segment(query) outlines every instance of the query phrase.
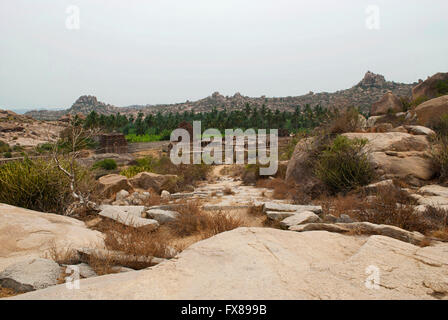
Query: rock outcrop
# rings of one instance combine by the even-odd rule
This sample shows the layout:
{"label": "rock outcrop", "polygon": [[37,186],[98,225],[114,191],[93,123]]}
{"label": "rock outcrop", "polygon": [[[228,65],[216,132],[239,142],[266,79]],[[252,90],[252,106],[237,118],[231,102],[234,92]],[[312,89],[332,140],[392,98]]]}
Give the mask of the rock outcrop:
{"label": "rock outcrop", "polygon": [[400,99],[393,94],[392,92],[388,92],[377,102],[372,105],[371,114],[373,116],[385,115],[391,113],[395,113],[402,112],[403,110],[403,105]]}
{"label": "rock outcrop", "polygon": [[[358,237],[319,231],[298,233],[273,229],[239,228],[194,244],[178,255],[176,259],[164,262],[147,270],[110,275],[81,280],[79,290],[67,290],[65,284],[17,296],[12,299],[205,299],[385,299],[432,299],[448,297],[448,244],[439,244],[423,248],[387,237],[380,236]],[[372,282],[370,269],[376,269],[376,281]]]}
{"label": "rock outcrop", "polygon": [[39,258],[29,258],[31,259],[24,260],[9,266],[5,270],[0,273],[0,286],[11,289],[17,292],[27,292],[47,288],[47,287],[56,285],[61,274],[61,268],[57,263],[51,260]]}
{"label": "rock outcrop", "polygon": [[318,179],[312,174],[312,167],[310,161],[310,151],[313,147],[314,139],[301,139],[297,144],[295,148],[292,156],[288,164],[285,179],[288,183],[294,183],[301,186],[306,193],[312,193],[319,192],[319,187],[320,183]]}
{"label": "rock outcrop", "polygon": [[134,190],[126,177],[118,174],[109,174],[98,179],[98,190],[105,198],[109,198],[115,196],[115,194],[122,190],[130,191]]}
{"label": "rock outcrop", "polygon": [[371,153],[371,161],[377,172],[381,176],[385,178],[393,178],[391,177],[405,178],[411,176],[423,180],[429,180],[433,177],[435,173],[432,162],[428,157],[429,143],[426,137],[421,135],[412,135],[407,133],[395,132],[390,132],[386,133],[347,133],[343,135],[351,139],[355,138],[368,140],[368,148]]}
{"label": "rock outcrop", "polygon": [[130,184],[135,188],[140,188],[146,190],[152,189],[159,194],[163,190],[161,190],[165,184],[169,183],[169,181],[174,181],[178,180],[176,175],[164,175],[148,172],[141,172],[129,180]]}
{"label": "rock outcrop", "polygon": [[412,89],[412,93],[413,99],[417,99],[421,97],[429,98],[430,99],[438,97],[441,93],[439,84],[442,82],[448,83],[448,73],[437,73],[426,80],[420,83]]}
{"label": "rock outcrop", "polygon": [[417,117],[419,124],[426,126],[430,126],[433,122],[439,120],[442,115],[448,114],[448,94],[425,102],[416,107],[414,111]]}
{"label": "rock outcrop", "polygon": [[103,235],[99,232],[87,229],[84,222],[71,218],[54,214],[37,212],[0,203],[0,271],[10,265],[28,258],[39,258],[44,256],[54,249],[63,251],[63,250],[87,247],[96,248],[100,248],[104,246]]}

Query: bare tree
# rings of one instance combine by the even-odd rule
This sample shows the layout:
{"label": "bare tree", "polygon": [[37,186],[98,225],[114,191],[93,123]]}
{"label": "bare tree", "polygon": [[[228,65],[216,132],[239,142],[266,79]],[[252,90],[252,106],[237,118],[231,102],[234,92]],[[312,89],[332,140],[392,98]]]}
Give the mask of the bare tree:
{"label": "bare tree", "polygon": [[[98,204],[90,200],[90,193],[83,193],[78,186],[79,177],[77,176],[76,161],[79,157],[82,149],[85,149],[96,135],[100,134],[100,129],[96,128],[91,128],[87,129],[83,127],[79,120],[75,118],[76,119],[70,121],[69,126],[64,130],[60,132],[58,142],[55,143],[52,152],[52,158],[58,169],[62,171],[70,180],[70,187],[74,201],[66,210],[65,215],[69,216],[74,214],[77,209],[84,208],[92,210],[98,210]],[[64,153],[60,151],[61,144],[68,153],[68,164],[65,168],[62,164],[60,160]]]}

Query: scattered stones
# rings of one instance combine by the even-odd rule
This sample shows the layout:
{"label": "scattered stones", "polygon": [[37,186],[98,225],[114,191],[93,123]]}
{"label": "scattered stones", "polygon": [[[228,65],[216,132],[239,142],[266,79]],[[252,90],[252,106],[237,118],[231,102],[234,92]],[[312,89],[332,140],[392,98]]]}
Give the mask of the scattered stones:
{"label": "scattered stones", "polygon": [[303,224],[320,222],[322,220],[316,214],[310,211],[302,211],[304,212],[296,213],[293,215],[288,217],[280,222],[280,224],[283,229],[287,229],[290,227]]}
{"label": "scattered stones", "polygon": [[73,265],[69,265],[65,266],[72,272],[65,273],[69,274],[75,272],[79,272],[79,276],[83,278],[89,278],[98,276],[97,274],[88,264],[84,263],[79,263],[81,264]]}
{"label": "scattered stones", "polygon": [[2,272],[0,274],[0,286],[11,289],[18,292],[27,292],[42,289],[51,286],[56,285],[61,273],[61,268],[57,263],[51,260],[39,258],[34,258],[25,260],[9,266]]}
{"label": "scattered stones", "polygon": [[292,231],[302,232],[309,231],[324,231],[340,233],[355,232],[356,234],[373,235],[380,235],[389,237],[413,244],[418,246],[424,239],[426,237],[418,232],[410,232],[394,226],[386,225],[378,225],[367,222],[355,222],[351,223],[338,223],[334,224],[314,223],[290,227],[289,230]]}
{"label": "scattered stones", "polygon": [[126,199],[129,195],[129,192],[126,190],[123,190],[119,191],[116,195],[116,196],[115,200],[118,201],[122,201]]}
{"label": "scattered stones", "polygon": [[153,189],[157,193],[159,193],[164,185],[170,181],[175,181],[179,178],[175,175],[164,175],[148,172],[141,172],[129,180],[130,183],[133,187],[148,190]]}

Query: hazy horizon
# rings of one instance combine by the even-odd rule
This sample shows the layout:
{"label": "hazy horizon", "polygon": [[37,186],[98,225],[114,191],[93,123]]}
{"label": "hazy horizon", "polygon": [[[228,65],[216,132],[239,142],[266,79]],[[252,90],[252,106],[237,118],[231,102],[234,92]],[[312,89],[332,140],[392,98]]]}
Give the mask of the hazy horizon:
{"label": "hazy horizon", "polygon": [[[169,104],[201,99],[216,91],[230,96],[238,92],[245,96],[258,97],[264,95],[270,97],[299,96],[310,92],[333,92],[351,87],[361,80],[367,70],[384,75],[386,80],[407,83],[411,83],[436,73],[448,71],[447,12],[448,2],[444,0],[420,1],[377,0],[315,1],[269,0],[225,1],[193,0],[188,2],[179,0],[142,2],[138,1],[98,0],[94,2],[86,0],[58,1],[0,0],[0,108],[20,110],[43,109],[67,109],[80,95],[94,95],[101,101],[118,106]],[[365,22],[375,14],[366,10],[370,5],[378,9],[379,25],[369,28]],[[76,13],[71,6],[79,10],[79,30],[72,17]]]}

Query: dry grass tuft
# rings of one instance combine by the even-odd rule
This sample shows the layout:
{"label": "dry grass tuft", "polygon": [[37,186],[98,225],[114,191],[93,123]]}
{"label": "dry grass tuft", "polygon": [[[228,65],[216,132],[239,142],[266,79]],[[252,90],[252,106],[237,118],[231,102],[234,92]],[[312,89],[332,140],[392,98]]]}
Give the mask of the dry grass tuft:
{"label": "dry grass tuft", "polygon": [[137,257],[134,259],[129,259],[129,261],[114,261],[113,257],[92,255],[89,264],[95,269],[103,268],[105,271],[99,271],[100,274],[110,273],[112,267],[118,264],[124,266],[135,269],[142,269],[153,265],[149,262],[143,261],[136,259],[140,257],[172,258],[172,250],[169,246],[170,238],[161,238],[157,232],[149,232],[143,229],[126,226],[110,220],[108,220],[101,224],[101,231],[106,235],[105,242],[106,248],[109,250],[122,252],[125,256]]}
{"label": "dry grass tuft", "polygon": [[263,210],[263,206],[256,206],[254,205],[250,207],[248,211],[248,214],[254,216],[263,216],[264,214]]}
{"label": "dry grass tuft", "polygon": [[64,264],[68,265],[75,264],[79,263],[79,256],[75,250],[69,247],[60,248],[57,247],[55,241],[51,242],[49,248],[44,254],[44,258],[52,260],[56,262],[61,265]]}
{"label": "dry grass tuft", "polygon": [[283,179],[277,178],[272,179],[267,179],[257,180],[256,187],[260,188],[264,188],[273,189],[272,198],[279,200],[291,200],[295,204],[309,204],[311,201],[311,197],[304,192],[298,185],[286,183]]}
{"label": "dry grass tuft", "polygon": [[20,294],[19,292],[15,292],[14,290],[8,288],[4,288],[0,286],[0,298],[4,298],[14,296]]}
{"label": "dry grass tuft", "polygon": [[325,195],[316,201],[323,209],[324,215],[331,214],[339,218],[342,214],[346,214],[353,217],[357,211],[365,207],[366,201],[362,199],[356,194],[349,194],[345,195],[338,195],[334,197],[329,197]]}
{"label": "dry grass tuft", "polygon": [[243,226],[243,221],[238,217],[234,217],[223,212],[206,212],[201,209],[199,202],[188,202],[182,205],[178,211],[180,214],[179,218],[169,224],[170,229],[175,235],[183,237],[194,235],[199,235],[204,239],[220,233],[232,230],[237,228]]}

